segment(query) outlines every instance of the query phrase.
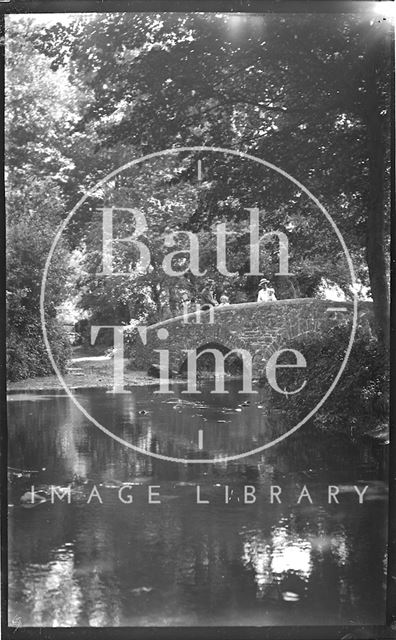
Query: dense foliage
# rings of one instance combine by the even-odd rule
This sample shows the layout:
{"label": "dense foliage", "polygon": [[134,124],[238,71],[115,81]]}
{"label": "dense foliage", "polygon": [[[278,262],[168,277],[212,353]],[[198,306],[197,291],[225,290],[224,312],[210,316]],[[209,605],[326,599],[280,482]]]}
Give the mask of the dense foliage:
{"label": "dense foliage", "polygon": [[[173,146],[202,145],[235,148],[269,160],[306,184],[326,206],[341,231],[354,260],[360,281],[371,286],[379,335],[387,341],[389,317],[386,236],[389,207],[389,177],[386,168],[389,157],[389,127],[391,67],[391,26],[365,12],[357,14],[234,16],[227,14],[104,14],[64,27],[58,25],[36,38],[36,45],[51,57],[54,70],[67,65],[74,80],[87,94],[79,129],[96,139],[98,150],[118,150],[123,157],[129,145],[134,157]],[[337,281],[349,294],[342,252],[334,234],[321,221],[311,220],[311,211],[298,192],[289,189],[274,175],[264,182],[258,206],[265,210],[268,228],[291,226],[298,250],[295,281],[279,283],[280,297],[313,295],[324,276]],[[232,185],[224,199],[224,170],[209,161],[205,196],[199,200],[193,219],[197,231],[220,219],[238,220],[250,188],[261,179],[260,174],[237,165],[227,168],[227,179]],[[178,179],[191,184],[193,172],[188,166]],[[243,280],[236,284],[249,294],[256,284]],[[240,277],[247,271],[243,258],[237,267]],[[269,276],[276,271],[271,260]]]}
{"label": "dense foliage", "polygon": [[[327,430],[340,429],[351,435],[371,430],[380,423],[387,425],[389,416],[389,355],[383,346],[372,332],[367,322],[359,322],[352,349],[338,385],[313,418],[315,424]],[[294,339],[287,346],[302,352],[308,365],[305,370],[279,369],[277,373],[278,384],[282,388],[292,391],[300,386],[302,378],[306,379],[306,386],[298,393],[289,395],[287,399],[288,409],[299,421],[320,402],[340,369],[345,353],[352,327],[349,322],[341,325],[331,327],[321,335],[315,334]],[[282,402],[278,393],[270,393],[275,406]]]}
{"label": "dense foliage", "polygon": [[[45,259],[59,223],[97,181],[130,160],[166,148],[197,145],[226,147],[248,153],[278,165],[308,187],[331,214],[351,253],[359,283],[373,295],[378,343],[387,345],[389,312],[388,269],[390,87],[391,83],[391,27],[364,12],[353,14],[267,14],[262,16],[203,13],[84,14],[51,26],[19,16],[7,19],[6,150],[7,175],[9,375],[14,378],[40,374],[49,368],[39,328],[39,292]],[[196,177],[197,154],[153,163],[115,179],[88,197],[68,227],[49,274],[45,307],[54,340],[53,348],[61,365],[67,360],[67,347],[57,323],[60,306],[71,299],[91,322],[115,324],[150,323],[179,311],[182,294],[197,299],[203,281],[184,269],[186,261],[181,254],[174,262],[181,276],[168,278],[157,268],[164,258],[163,235],[171,230],[196,232],[200,245],[200,265],[215,282],[217,296],[226,290],[232,302],[255,299],[259,277],[249,276],[245,207],[258,207],[263,212],[264,231],[277,229],[289,235],[293,276],[278,276],[278,247],[274,241],[262,248],[262,269],[275,286],[277,298],[316,296],[325,280],[337,283],[347,297],[351,297],[349,274],[341,246],[330,225],[326,225],[300,190],[272,172],[263,173],[258,165],[206,153],[200,185]],[[136,268],[138,256],[132,245],[122,244],[114,258],[124,276],[100,277],[101,259],[100,206],[139,207],[151,222],[144,239],[151,253],[149,268],[144,272]],[[227,223],[231,277],[220,277],[214,268],[216,246],[211,230],[218,223]],[[134,232],[134,222],[119,215],[115,232],[122,238]],[[185,248],[185,237],[179,236],[173,250]]]}
{"label": "dense foliage", "polygon": [[[7,142],[6,151],[7,170],[6,179],[7,229],[7,355],[8,377],[13,380],[52,373],[42,335],[39,306],[40,291],[44,265],[56,230],[65,212],[62,185],[66,179],[70,161],[65,154],[64,144],[70,124],[70,111],[61,73],[56,75],[50,70],[47,58],[35,51],[28,39],[31,27],[27,21],[11,25],[7,32],[8,43],[6,133]],[[48,274],[46,297],[46,324],[54,356],[59,366],[64,368],[71,348],[56,318],[58,305],[65,294],[68,257],[67,248],[62,245]]]}

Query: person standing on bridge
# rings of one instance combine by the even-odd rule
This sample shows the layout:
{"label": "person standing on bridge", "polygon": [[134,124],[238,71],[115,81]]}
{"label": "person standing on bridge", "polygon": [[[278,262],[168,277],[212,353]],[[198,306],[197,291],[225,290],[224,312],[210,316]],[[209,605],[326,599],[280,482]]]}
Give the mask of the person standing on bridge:
{"label": "person standing on bridge", "polygon": [[275,292],[273,288],[269,286],[269,280],[263,278],[259,283],[259,289],[257,298],[257,302],[263,302],[276,301]]}
{"label": "person standing on bridge", "polygon": [[214,306],[218,306],[218,302],[215,296],[214,286],[214,282],[210,280],[204,288],[201,293],[201,310],[207,310]]}

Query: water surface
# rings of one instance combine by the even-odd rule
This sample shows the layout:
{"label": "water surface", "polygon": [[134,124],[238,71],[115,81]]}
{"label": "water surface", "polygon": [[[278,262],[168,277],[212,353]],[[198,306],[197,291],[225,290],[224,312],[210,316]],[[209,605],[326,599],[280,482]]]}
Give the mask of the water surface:
{"label": "water surface", "polygon": [[[384,450],[369,443],[353,444],[348,437],[330,435],[307,425],[278,445],[253,456],[215,465],[172,463],[139,454],[114,441],[91,424],[65,394],[11,394],[9,405],[9,466],[37,471],[29,479],[13,477],[10,488],[9,593],[10,621],[22,626],[75,626],[384,624],[386,575],[386,463]],[[261,394],[250,397],[250,406],[238,407],[246,397],[237,394],[236,383],[229,383],[229,395],[213,396],[206,387],[198,398],[184,397],[179,386],[173,396],[154,395],[155,387],[134,387],[129,394],[113,396],[102,390],[76,390],[79,402],[93,415],[120,436],[146,450],[184,458],[220,457],[252,448],[286,430],[288,417],[266,415]],[[20,506],[19,498],[32,485],[67,485],[76,474],[89,482],[78,487],[70,502],[54,500],[28,510]],[[337,485],[339,504],[328,504],[328,485]],[[270,503],[271,487],[280,487],[280,502]],[[133,502],[125,505],[118,497],[123,482],[131,485],[121,493]],[[363,504],[359,504],[355,487],[367,487]],[[244,491],[255,492],[256,502],[244,504]],[[198,450],[197,428],[203,428],[204,450]],[[94,497],[88,505],[86,501],[94,485],[103,503]],[[310,496],[296,503],[305,484]],[[160,504],[149,504],[149,486]],[[197,484],[201,499],[209,502],[197,505]]]}

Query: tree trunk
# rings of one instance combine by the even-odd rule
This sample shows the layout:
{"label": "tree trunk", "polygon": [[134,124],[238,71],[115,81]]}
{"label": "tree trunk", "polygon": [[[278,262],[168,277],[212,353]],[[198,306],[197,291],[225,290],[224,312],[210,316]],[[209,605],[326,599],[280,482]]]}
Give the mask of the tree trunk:
{"label": "tree trunk", "polygon": [[385,63],[381,57],[381,42],[372,43],[372,50],[368,52],[367,63],[366,114],[368,165],[368,208],[366,253],[369,272],[370,283],[374,307],[374,312],[378,337],[388,348],[389,344],[389,321],[390,317],[389,290],[386,265],[385,240],[385,201],[384,194],[385,172],[385,135],[381,110],[381,105],[379,81],[381,66]]}
{"label": "tree trunk", "polygon": [[297,279],[293,282],[293,278],[286,276],[275,276],[275,292],[277,299],[295,299],[301,297],[301,294]]}
{"label": "tree trunk", "polygon": [[151,285],[152,297],[153,300],[156,306],[156,311],[157,321],[159,321],[162,319],[160,293],[160,291],[156,283],[155,283]]}
{"label": "tree trunk", "polygon": [[173,286],[169,286],[168,290],[169,296],[169,306],[171,311],[173,315],[176,315],[178,311],[178,298],[175,287]]}

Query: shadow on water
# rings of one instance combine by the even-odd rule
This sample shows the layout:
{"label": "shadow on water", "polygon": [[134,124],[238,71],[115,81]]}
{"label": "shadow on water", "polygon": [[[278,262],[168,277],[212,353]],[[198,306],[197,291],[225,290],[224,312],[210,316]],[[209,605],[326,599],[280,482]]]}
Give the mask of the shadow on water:
{"label": "shadow on water", "polygon": [[[28,510],[20,506],[20,497],[29,487],[33,479],[13,478],[9,493],[10,511],[10,618],[17,616],[21,626],[229,625],[346,624],[380,624],[384,623],[386,524],[386,457],[370,442],[354,444],[346,437],[319,432],[308,424],[281,443],[253,456],[210,464],[186,464],[165,461],[137,453],[117,443],[88,422],[66,395],[20,395],[9,403],[9,463],[13,468],[37,470],[33,481],[36,486],[73,484],[71,504],[55,499]],[[156,387],[131,389],[130,394],[116,396],[97,390],[77,391],[78,400],[91,414],[118,435],[145,450],[182,458],[224,457],[253,449],[290,429],[286,414],[269,415],[262,392],[249,397],[238,393],[237,383],[231,382],[228,394],[213,395],[207,383],[198,396],[183,394],[183,386],[176,386],[174,394],[155,394]],[[337,503],[328,504],[328,485],[338,486]],[[197,428],[203,431],[203,450],[198,449]],[[100,497],[86,502],[94,486]],[[357,494],[367,486],[362,505]],[[160,503],[149,503],[149,491]],[[202,502],[197,504],[197,484]]]}

